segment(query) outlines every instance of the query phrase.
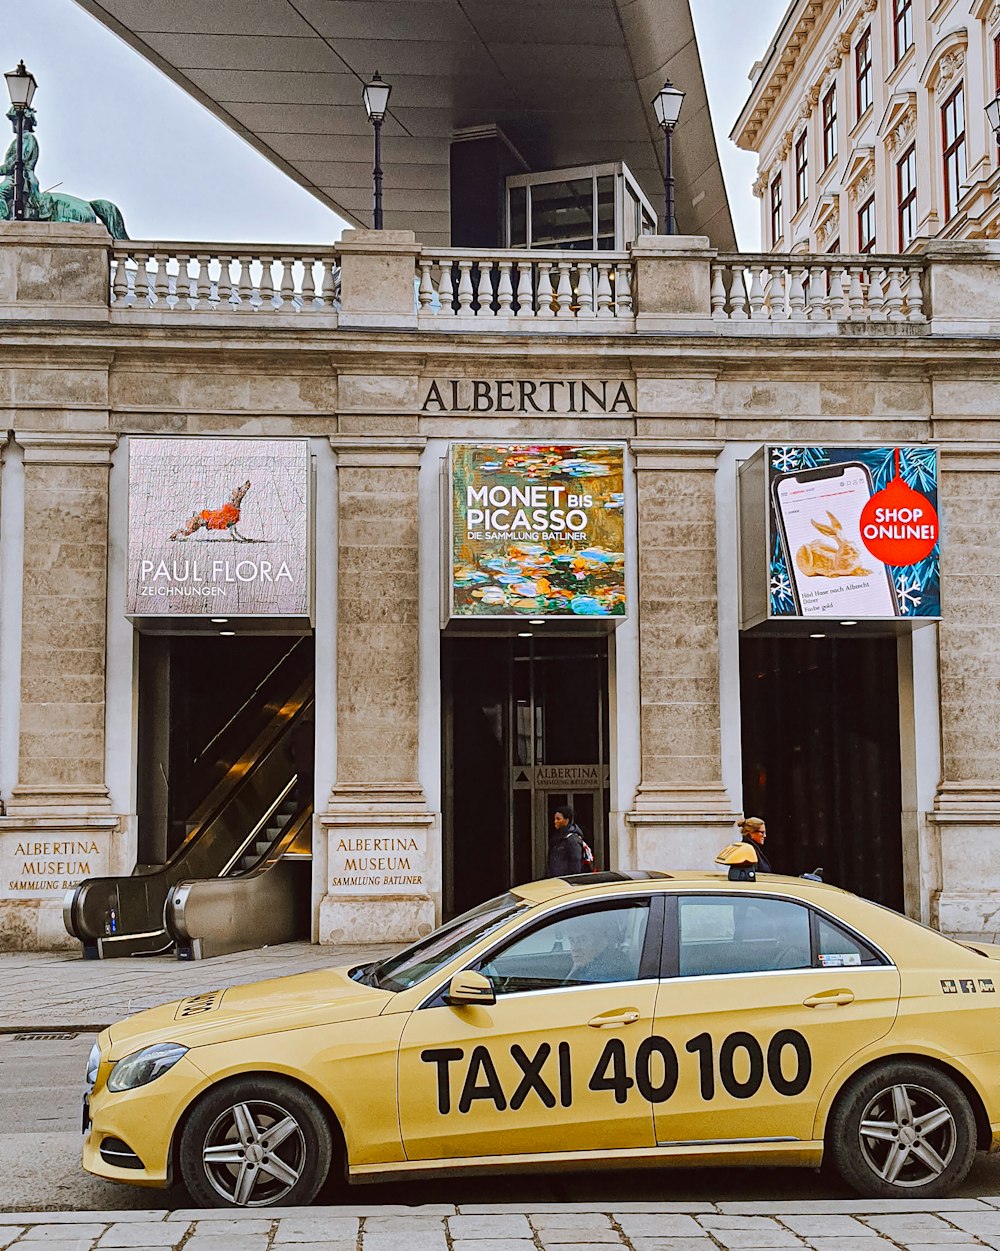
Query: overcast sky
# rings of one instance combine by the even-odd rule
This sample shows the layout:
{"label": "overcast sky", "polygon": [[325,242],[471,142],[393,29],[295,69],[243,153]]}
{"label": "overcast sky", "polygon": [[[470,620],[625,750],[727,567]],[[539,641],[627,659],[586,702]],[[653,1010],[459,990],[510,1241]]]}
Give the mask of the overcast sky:
{"label": "overcast sky", "polygon": [[[137,239],[311,243],[327,242],[339,234],[341,219],[276,169],[167,78],[69,0],[0,0],[0,56],[4,71],[22,57],[40,84],[34,102],[39,117],[39,181],[44,190],[59,182],[62,190],[88,198],[109,198],[122,208],[130,236]],[[722,162],[740,246],[755,251],[759,245],[758,205],[749,188],[755,174],[755,157],[737,150],[727,136],[748,92],[748,68],[767,46],[787,0],[691,0]],[[549,0],[568,7],[572,0]]]}

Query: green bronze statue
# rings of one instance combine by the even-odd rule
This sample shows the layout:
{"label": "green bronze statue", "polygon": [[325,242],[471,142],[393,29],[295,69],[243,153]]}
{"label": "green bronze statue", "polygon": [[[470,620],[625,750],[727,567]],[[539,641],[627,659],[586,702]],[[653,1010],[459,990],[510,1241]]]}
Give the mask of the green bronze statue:
{"label": "green bronze statue", "polygon": [[[25,220],[61,222],[103,223],[114,239],[128,239],[121,212],[115,204],[105,200],[87,200],[67,194],[40,191],[35,169],[39,152],[38,142],[34,134],[36,119],[34,110],[29,108],[24,110],[22,148]],[[12,220],[14,216],[14,176],[17,143],[16,136],[8,148],[0,171],[0,220]],[[16,130],[17,115],[13,107],[5,114]]]}

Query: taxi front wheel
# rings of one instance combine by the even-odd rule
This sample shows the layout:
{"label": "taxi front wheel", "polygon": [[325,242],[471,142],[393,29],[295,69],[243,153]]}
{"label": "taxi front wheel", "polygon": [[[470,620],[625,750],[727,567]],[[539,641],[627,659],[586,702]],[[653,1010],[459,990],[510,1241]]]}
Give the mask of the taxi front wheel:
{"label": "taxi front wheel", "polygon": [[976,1151],[976,1130],[973,1112],[963,1091],[946,1073],[916,1061],[884,1064],[855,1078],[839,1097],[830,1120],[827,1142],[835,1167],[847,1184],[864,1197],[907,1198],[937,1198],[948,1194],[967,1175]]}
{"label": "taxi front wheel", "polygon": [[279,1078],[260,1076],[227,1081],[209,1091],[196,1105],[182,1132],[179,1155],[182,1177],[195,1202],[206,1207],[261,1207],[308,1204],[316,1195],[329,1173],[334,1148],[328,1123],[313,1099],[298,1087]]}

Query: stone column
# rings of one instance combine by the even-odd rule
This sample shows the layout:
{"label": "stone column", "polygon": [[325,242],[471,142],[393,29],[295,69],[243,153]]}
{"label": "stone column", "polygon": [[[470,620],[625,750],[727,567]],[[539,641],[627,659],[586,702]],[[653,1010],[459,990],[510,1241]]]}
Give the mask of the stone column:
{"label": "stone column", "polygon": [[331,437],[337,460],[338,533],[337,544],[337,771],[328,812],[319,818],[328,838],[328,882],[320,907],[319,941],[407,941],[434,928],[440,884],[440,816],[429,811],[418,773],[419,659],[419,463],[424,440],[418,437],[367,438]]}
{"label": "stone column", "polygon": [[70,941],[62,930],[61,907],[64,891],[85,877],[108,872],[111,834],[117,825],[105,781],[105,676],[109,466],[117,438],[111,433],[15,433],[24,453],[24,528],[20,727],[18,775],[0,824],[0,948],[12,949],[63,945]]}
{"label": "stone column", "polygon": [[641,782],[626,820],[633,832],[633,864],[638,867],[673,869],[708,868],[729,837],[735,813],[721,776],[719,663],[715,473],[718,448],[713,444],[670,445],[667,441],[633,441],[637,486]]}
{"label": "stone column", "polygon": [[938,830],[942,885],[931,918],[947,933],[989,941],[1000,941],[1000,720],[996,714],[1000,697],[1000,622],[996,610],[1000,591],[1000,556],[995,549],[995,517],[1000,509],[1000,451],[996,447],[942,449],[940,492],[943,538],[941,554],[943,619],[939,627],[942,776],[931,820]]}

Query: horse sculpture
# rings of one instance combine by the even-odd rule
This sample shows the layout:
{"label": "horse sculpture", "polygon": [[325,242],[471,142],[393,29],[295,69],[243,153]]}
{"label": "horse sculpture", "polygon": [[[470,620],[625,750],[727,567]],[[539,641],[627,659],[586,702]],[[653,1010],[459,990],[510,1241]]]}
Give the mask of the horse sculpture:
{"label": "horse sculpture", "polygon": [[[63,193],[41,192],[35,171],[39,151],[37,139],[33,133],[36,123],[35,111],[29,108],[24,111],[23,125],[22,156],[25,218],[32,221],[102,223],[114,239],[128,239],[122,214],[116,205],[106,200],[89,200]],[[14,175],[17,145],[16,139],[10,144],[0,169],[0,220],[14,219]],[[16,127],[16,113],[12,108],[6,115]]]}

